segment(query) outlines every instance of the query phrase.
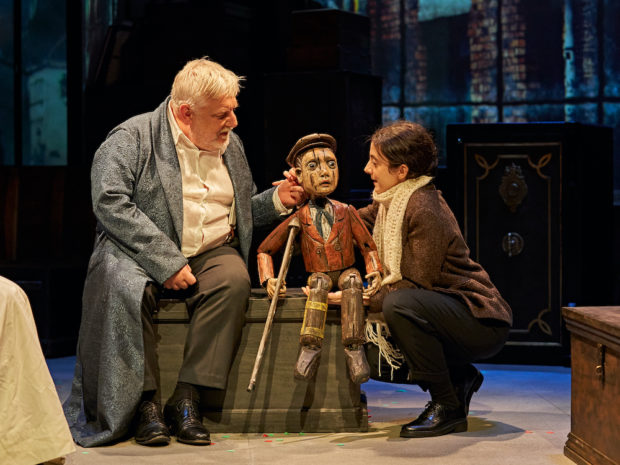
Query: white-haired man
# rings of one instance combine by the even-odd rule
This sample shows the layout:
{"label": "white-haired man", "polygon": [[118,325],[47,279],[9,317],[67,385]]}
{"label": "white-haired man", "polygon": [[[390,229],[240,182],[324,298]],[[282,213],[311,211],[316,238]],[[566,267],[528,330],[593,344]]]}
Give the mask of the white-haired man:
{"label": "white-haired man", "polygon": [[[134,422],[136,442],[145,445],[168,445],[171,432],[182,442],[198,445],[210,444],[209,433],[203,425],[197,405],[203,387],[224,389],[236,343],[239,338],[250,291],[250,280],[246,266],[253,228],[276,220],[298,202],[302,188],[288,181],[257,195],[240,138],[234,133],[240,77],[207,58],[189,61],[175,78],[170,95],[155,111],[132,118],[113,129],[95,154],[91,172],[93,208],[98,221],[95,247],[89,265],[83,297],[83,310],[72,393],[64,407],[75,441],[86,447],[104,444],[125,436]],[[175,391],[162,412],[157,389],[157,361],[152,316],[162,289],[185,290],[190,321],[183,362]]]}

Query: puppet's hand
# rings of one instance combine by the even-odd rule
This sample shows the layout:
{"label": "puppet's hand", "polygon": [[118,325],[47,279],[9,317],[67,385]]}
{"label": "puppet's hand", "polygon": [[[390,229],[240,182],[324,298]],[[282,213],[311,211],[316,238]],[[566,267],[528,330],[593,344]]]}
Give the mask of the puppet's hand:
{"label": "puppet's hand", "polygon": [[364,289],[363,295],[367,298],[374,295],[379,290],[381,282],[381,273],[377,270],[366,275],[365,277],[368,281],[368,287]]}
{"label": "puppet's hand", "polygon": [[[277,278],[269,278],[266,284],[266,288],[268,295],[270,299],[274,297],[272,296],[274,295],[277,282]],[[279,293],[279,297],[283,298],[286,294],[286,283],[283,281],[281,284]]]}

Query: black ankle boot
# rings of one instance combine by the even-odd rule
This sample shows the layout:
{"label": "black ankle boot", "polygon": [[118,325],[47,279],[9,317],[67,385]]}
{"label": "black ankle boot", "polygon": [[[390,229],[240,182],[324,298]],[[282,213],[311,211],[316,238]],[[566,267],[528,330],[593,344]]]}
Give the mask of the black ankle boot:
{"label": "black ankle boot", "polygon": [[478,391],[484,379],[484,377],[476,367],[470,364],[466,368],[466,372],[462,380],[454,383],[455,392],[466,417],[469,412],[469,407],[471,399],[474,393]]}
{"label": "black ankle boot", "polygon": [[430,437],[443,435],[455,432],[463,432],[467,430],[467,420],[460,407],[452,408],[448,408],[434,401],[431,401],[426,404],[426,408],[416,419],[409,423],[402,426],[400,434],[401,437],[409,438]]}

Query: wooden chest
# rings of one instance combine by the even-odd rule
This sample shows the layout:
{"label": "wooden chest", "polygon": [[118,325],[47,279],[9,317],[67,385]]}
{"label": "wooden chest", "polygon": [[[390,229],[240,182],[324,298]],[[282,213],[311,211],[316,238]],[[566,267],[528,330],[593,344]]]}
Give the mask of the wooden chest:
{"label": "wooden chest", "polygon": [[564,450],[565,455],[579,464],[606,465],[620,465],[620,307],[564,307],[562,311],[567,327],[571,334],[571,364],[572,370],[571,393],[571,429]]}
{"label": "wooden chest", "polygon": [[[308,382],[295,379],[293,372],[299,348],[299,336],[302,323],[306,298],[300,289],[289,288],[285,299],[279,302],[255,388],[251,393],[247,390],[270,304],[264,290],[253,288],[239,347],[230,371],[227,390],[211,390],[201,406],[205,424],[211,432],[249,433],[304,432],[364,432],[368,430],[368,415],[366,401],[360,387],[349,380],[341,340],[341,326],[338,308],[329,308],[320,366],[314,379]],[[158,347],[162,401],[166,400],[173,391],[181,364],[188,322],[186,309],[183,303],[164,303],[155,317]]]}

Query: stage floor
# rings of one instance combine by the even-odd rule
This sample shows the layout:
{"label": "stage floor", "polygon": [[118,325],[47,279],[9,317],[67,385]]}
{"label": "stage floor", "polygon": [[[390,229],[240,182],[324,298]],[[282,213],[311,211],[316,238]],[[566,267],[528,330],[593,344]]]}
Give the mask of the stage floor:
{"label": "stage floor", "polygon": [[[367,396],[371,430],[366,433],[311,434],[305,433],[219,434],[212,434],[213,445],[206,447],[184,445],[173,440],[169,447],[151,448],[138,445],[132,439],[109,447],[81,448],[66,458],[66,465],[98,464],[122,465],[197,464],[342,465],[419,464],[432,465],[535,465],[539,464],[569,465],[574,463],[563,455],[563,449],[570,427],[570,369],[563,367],[476,364],[485,376],[485,382],[471,401],[468,432],[427,439],[403,439],[399,437],[400,425],[416,417],[423,410],[429,395],[416,386],[393,384],[371,381],[361,387]],[[75,357],[48,359],[48,365],[62,401],[69,395]]]}

